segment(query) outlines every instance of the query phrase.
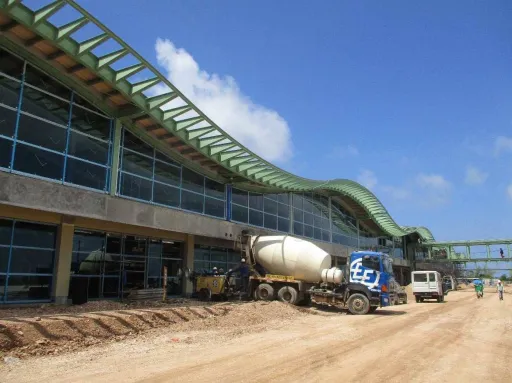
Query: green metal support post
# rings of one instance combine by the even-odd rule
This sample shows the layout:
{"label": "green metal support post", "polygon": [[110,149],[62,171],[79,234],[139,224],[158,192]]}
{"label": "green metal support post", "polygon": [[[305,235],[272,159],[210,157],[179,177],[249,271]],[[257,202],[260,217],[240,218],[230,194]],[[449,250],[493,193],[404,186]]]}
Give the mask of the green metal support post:
{"label": "green metal support post", "polygon": [[488,245],[486,245],[487,257],[489,260],[491,257],[490,246]]}
{"label": "green metal support post", "polygon": [[120,120],[116,119],[114,122],[114,128],[113,149],[113,153],[111,173],[110,194],[114,197],[116,194],[117,187],[118,181],[119,159],[121,139],[122,127]]}

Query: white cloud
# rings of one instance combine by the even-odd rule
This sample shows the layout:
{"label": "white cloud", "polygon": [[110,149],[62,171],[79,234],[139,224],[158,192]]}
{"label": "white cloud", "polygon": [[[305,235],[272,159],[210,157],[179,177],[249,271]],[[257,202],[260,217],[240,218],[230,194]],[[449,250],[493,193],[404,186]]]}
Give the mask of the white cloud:
{"label": "white cloud", "polygon": [[442,175],[434,174],[429,174],[419,173],[415,180],[417,185],[422,193],[421,197],[418,198],[419,202],[426,206],[431,207],[438,206],[446,203],[449,199],[452,186],[450,182],[445,179]]}
{"label": "white cloud", "polygon": [[512,184],[510,184],[507,188],[507,194],[510,199],[512,199]]}
{"label": "white cloud", "polygon": [[405,200],[409,198],[411,193],[408,189],[402,187],[388,186],[382,186],[382,191],[386,193],[392,198],[396,200]]}
{"label": "white cloud", "polygon": [[365,169],[359,174],[357,178],[357,182],[369,189],[372,190],[376,186],[378,182],[377,178],[373,172]]}
{"label": "white cloud", "polygon": [[155,46],[158,64],[166,70],[168,79],[209,117],[225,131],[254,152],[269,161],[285,161],[292,157],[292,146],[290,130],[286,121],[275,111],[255,103],[242,93],[233,77],[208,73],[200,68],[198,64],[186,50],[177,47],[169,40],[158,39]]}
{"label": "white cloud", "polygon": [[498,136],[495,140],[495,154],[498,155],[504,152],[508,152],[512,151],[512,138],[507,137],[503,136]]}
{"label": "white cloud", "polygon": [[359,155],[359,151],[358,148],[352,145],[349,145],[345,146],[337,146],[333,148],[333,150],[329,153],[327,157],[333,159],[338,159],[350,157],[355,157]]}
{"label": "white cloud", "polygon": [[488,177],[488,173],[482,171],[477,168],[472,166],[468,166],[466,169],[465,182],[466,184],[471,185],[478,185],[482,184],[486,181]]}
{"label": "white cloud", "polygon": [[425,174],[421,173],[416,176],[416,181],[419,186],[423,188],[433,190],[437,190],[441,191],[450,189],[451,185],[442,175],[432,174]]}

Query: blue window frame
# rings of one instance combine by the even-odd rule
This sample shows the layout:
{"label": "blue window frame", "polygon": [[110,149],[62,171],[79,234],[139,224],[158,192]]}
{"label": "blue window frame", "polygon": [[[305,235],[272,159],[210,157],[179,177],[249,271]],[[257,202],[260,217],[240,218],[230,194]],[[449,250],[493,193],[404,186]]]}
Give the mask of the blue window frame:
{"label": "blue window frame", "polygon": [[49,76],[7,51],[0,49],[0,169],[6,171],[55,181],[98,191],[107,192],[109,188],[112,144],[112,119],[104,115],[67,88]]}
{"label": "blue window frame", "polygon": [[0,218],[0,303],[9,303],[37,301],[50,301],[53,281],[57,227],[52,225]]}
{"label": "blue window frame", "polygon": [[197,173],[181,165],[137,137],[127,129],[123,127],[120,156],[118,194],[125,197],[167,207],[176,208],[219,218],[226,218],[226,191],[225,185]]}
{"label": "blue window frame", "polygon": [[262,194],[250,192],[235,188],[231,189],[231,219],[236,222],[245,223],[253,226],[262,227],[267,229],[286,233],[290,232],[290,198],[288,193],[276,194]]}

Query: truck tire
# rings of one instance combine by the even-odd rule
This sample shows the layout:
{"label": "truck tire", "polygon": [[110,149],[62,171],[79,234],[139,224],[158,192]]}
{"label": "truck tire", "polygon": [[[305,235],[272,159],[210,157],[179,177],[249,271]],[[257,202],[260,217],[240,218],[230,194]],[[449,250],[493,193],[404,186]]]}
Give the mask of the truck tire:
{"label": "truck tire", "polygon": [[255,294],[257,300],[270,301],[274,300],[274,290],[273,288],[270,284],[264,283],[258,285],[256,289]]}
{"label": "truck tire", "polygon": [[297,290],[293,287],[289,286],[285,286],[278,290],[278,298],[281,302],[290,304],[295,305],[298,303],[298,294]]}
{"label": "truck tire", "polygon": [[206,288],[204,288],[200,290],[198,294],[199,300],[204,301],[211,301],[212,296],[211,295],[211,290]]}
{"label": "truck tire", "polygon": [[369,300],[367,296],[360,293],[356,293],[351,295],[348,299],[347,304],[349,312],[354,315],[365,315],[369,312],[370,308],[370,304]]}

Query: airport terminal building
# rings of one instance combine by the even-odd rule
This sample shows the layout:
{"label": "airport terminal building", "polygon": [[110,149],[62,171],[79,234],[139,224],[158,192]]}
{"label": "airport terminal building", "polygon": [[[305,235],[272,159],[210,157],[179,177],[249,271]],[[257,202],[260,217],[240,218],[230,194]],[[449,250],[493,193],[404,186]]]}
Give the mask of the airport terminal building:
{"label": "airport terminal building", "polygon": [[[309,239],[333,255],[336,263],[343,263],[349,253],[356,249],[384,250],[393,256],[399,277],[403,279],[423,241],[434,240],[428,228],[399,226],[380,202],[369,190],[351,180],[318,181],[305,179],[286,172],[257,156],[223,131],[130,46],[73,1],[50,1],[38,10],[16,0],[0,0],[0,304],[47,302],[66,303],[75,285],[86,289],[89,299],[120,298],[132,289],[162,287],[162,268],[167,265],[171,278],[182,267],[193,269],[229,268],[238,265],[240,255],[233,246],[242,230],[250,229],[259,234],[288,234]],[[183,295],[191,292],[191,284],[170,278],[168,295]]]}

